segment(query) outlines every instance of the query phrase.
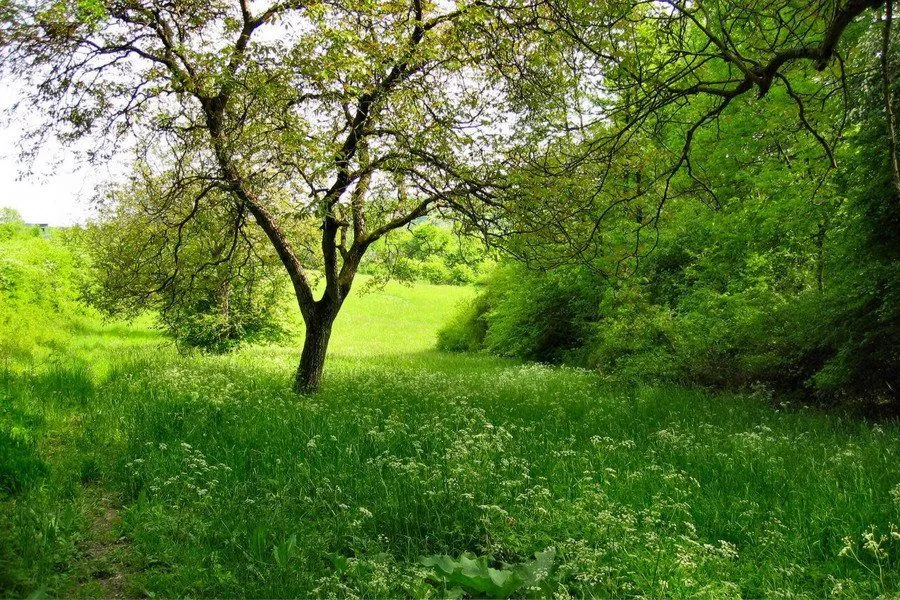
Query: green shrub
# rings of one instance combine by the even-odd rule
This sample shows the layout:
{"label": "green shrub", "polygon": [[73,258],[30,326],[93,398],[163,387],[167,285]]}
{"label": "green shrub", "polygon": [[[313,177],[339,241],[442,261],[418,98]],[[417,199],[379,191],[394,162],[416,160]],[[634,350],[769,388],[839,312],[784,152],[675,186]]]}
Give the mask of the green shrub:
{"label": "green shrub", "polygon": [[671,309],[647,301],[646,294],[639,285],[630,285],[618,290],[608,289],[599,307],[600,320],[593,326],[593,334],[587,343],[586,360],[589,366],[607,375],[635,382],[646,382],[680,379],[683,372],[682,365],[678,364],[675,353],[679,340],[679,333]]}
{"label": "green shrub", "polygon": [[40,235],[40,229],[26,226],[14,212],[7,210],[0,215],[0,365],[9,362],[23,364],[61,343],[85,314],[85,308],[79,301],[79,287],[84,276],[85,259],[73,236],[62,230],[55,230],[47,237]]}
{"label": "green shrub", "polygon": [[610,378],[634,382],[669,381],[724,388],[751,389],[761,384],[782,395],[796,395],[805,402],[863,401],[896,407],[896,391],[900,386],[900,321],[896,237],[877,233],[890,230],[895,215],[865,208],[878,200],[868,196],[840,208],[840,225],[831,227],[830,253],[826,258],[815,246],[815,228],[797,206],[772,207],[759,198],[747,199],[716,212],[699,212],[689,204],[674,208],[655,252],[643,259],[641,276],[607,282],[586,269],[567,267],[545,272],[531,271],[517,264],[506,264],[488,278],[478,299],[463,308],[440,333],[439,347],[449,350],[486,350],[495,354],[544,361],[563,361],[592,368]]}
{"label": "green shrub", "polygon": [[481,294],[470,302],[460,305],[450,321],[437,331],[437,347],[442,350],[453,352],[478,351],[483,349],[488,326],[485,316],[490,307],[489,301],[485,294]]}
{"label": "green shrub", "polygon": [[110,193],[110,204],[100,220],[89,227],[85,234],[92,260],[91,278],[84,294],[91,304],[107,315],[132,317],[147,311],[155,313],[159,325],[180,347],[220,353],[229,351],[241,343],[275,339],[283,330],[279,314],[287,277],[279,258],[258,227],[240,228],[230,205],[211,203],[196,211],[175,237],[156,217],[153,207],[167,203],[178,204],[190,215],[194,198],[186,193],[169,198],[150,187],[119,190]]}
{"label": "green shrub", "polygon": [[440,347],[447,350],[482,349],[501,355],[548,362],[559,362],[572,352],[583,347],[597,318],[596,310],[600,288],[595,286],[593,280],[578,271],[541,274],[515,264],[510,264],[496,269],[487,279],[482,294],[472,305],[464,307],[440,333]]}
{"label": "green shrub", "polygon": [[285,332],[274,308],[278,306],[278,287],[272,287],[260,297],[251,287],[239,283],[228,286],[228,292],[223,292],[222,286],[197,290],[191,302],[182,302],[161,312],[159,319],[165,329],[181,346],[216,353],[224,353],[234,349],[242,343],[261,341],[272,341],[277,339]]}

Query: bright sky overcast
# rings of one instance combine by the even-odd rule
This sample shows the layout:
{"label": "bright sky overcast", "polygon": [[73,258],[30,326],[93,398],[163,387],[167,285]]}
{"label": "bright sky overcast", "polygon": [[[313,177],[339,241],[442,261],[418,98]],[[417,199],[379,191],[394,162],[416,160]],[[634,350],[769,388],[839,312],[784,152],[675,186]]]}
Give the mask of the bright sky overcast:
{"label": "bright sky overcast", "polygon": [[[20,110],[13,118],[0,120],[0,207],[9,207],[18,211],[26,222],[56,225],[69,225],[86,221],[90,213],[90,201],[93,196],[95,186],[112,176],[106,169],[79,164],[72,151],[63,147],[54,140],[50,140],[34,167],[33,174],[21,176],[25,166],[19,160],[19,140],[22,130],[22,124],[38,123],[38,117]],[[7,110],[17,99],[17,89],[0,80],[0,110]]]}

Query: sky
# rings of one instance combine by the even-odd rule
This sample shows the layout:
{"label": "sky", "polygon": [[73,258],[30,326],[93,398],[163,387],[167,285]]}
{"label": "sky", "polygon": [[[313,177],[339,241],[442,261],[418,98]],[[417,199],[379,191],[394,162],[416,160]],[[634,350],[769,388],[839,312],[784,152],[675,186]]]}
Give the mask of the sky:
{"label": "sky", "polygon": [[[37,115],[26,110],[19,110],[13,115],[0,118],[0,208],[12,208],[18,211],[26,222],[62,226],[85,222],[91,214],[90,203],[97,185],[112,177],[108,169],[82,164],[72,149],[66,148],[51,138],[44,147],[30,174],[22,175],[28,166],[19,159],[21,149],[20,142],[22,130],[41,122]],[[15,86],[0,80],[0,110],[5,111],[16,102],[19,93]]]}

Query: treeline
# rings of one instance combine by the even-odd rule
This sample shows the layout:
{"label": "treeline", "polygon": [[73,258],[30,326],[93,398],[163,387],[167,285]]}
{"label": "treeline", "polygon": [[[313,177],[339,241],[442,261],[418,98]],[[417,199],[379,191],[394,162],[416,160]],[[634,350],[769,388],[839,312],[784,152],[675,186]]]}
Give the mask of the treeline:
{"label": "treeline", "polygon": [[[612,209],[592,238],[602,238],[602,250],[577,261],[564,261],[581,240],[561,239],[537,230],[506,243],[524,258],[507,262],[487,280],[477,301],[463,309],[440,334],[440,347],[450,350],[477,350],[541,361],[570,363],[595,369],[611,378],[635,381],[667,381],[730,388],[756,388],[805,402],[865,402],[896,411],[900,375],[900,298],[898,284],[900,250],[898,192],[891,172],[891,147],[875,53],[864,53],[874,36],[861,38],[854,50],[858,63],[848,65],[848,107],[824,110],[818,129],[837,133],[834,170],[813,131],[798,123],[795,101],[788,92],[773,90],[764,100],[744,99],[728,108],[718,126],[696,133],[690,174],[680,173],[680,195],[672,194],[655,221],[646,216],[659,208],[651,202],[628,201]],[[639,187],[641,170],[650,170],[672,135],[663,128],[658,139],[649,139],[605,185],[624,189]],[[591,189],[590,175],[573,175],[568,187]],[[643,194],[649,200],[660,196],[652,188]]]}
{"label": "treeline", "polygon": [[[245,257],[240,261],[214,261],[204,246],[227,248],[221,241],[229,239],[208,225],[185,239],[179,248],[181,262],[205,263],[186,276],[177,296],[152,297],[130,304],[140,309],[122,308],[122,285],[131,286],[136,292],[159,285],[166,275],[115,269],[118,263],[158,248],[139,243],[140,223],[121,218],[109,223],[95,223],[86,227],[41,229],[25,224],[19,214],[10,209],[0,209],[0,362],[27,364],[58,346],[79,327],[87,326],[102,315],[132,318],[144,313],[153,314],[159,327],[182,349],[224,353],[246,343],[278,341],[289,328],[285,317],[287,278],[275,265],[274,257],[240,248]],[[495,265],[483,243],[454,230],[449,224],[425,220],[378,242],[361,269],[375,281],[392,279],[401,281],[454,285],[473,284]],[[133,285],[138,274],[148,279],[139,286]],[[161,260],[158,254],[145,256],[146,261]]]}

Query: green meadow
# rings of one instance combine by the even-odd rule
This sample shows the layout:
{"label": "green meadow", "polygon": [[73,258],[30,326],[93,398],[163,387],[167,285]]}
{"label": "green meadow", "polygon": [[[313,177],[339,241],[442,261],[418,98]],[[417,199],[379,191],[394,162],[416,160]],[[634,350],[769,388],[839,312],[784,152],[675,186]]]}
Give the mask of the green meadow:
{"label": "green meadow", "polygon": [[354,292],[337,322],[322,390],[314,396],[295,396],[289,384],[297,358],[297,339],[245,348],[226,356],[182,355],[143,318],[130,323],[106,322],[87,313],[28,360],[7,357],[0,369],[0,595],[14,597],[551,597],[896,597],[900,592],[900,427],[793,406],[775,409],[765,397],[721,395],[672,387],[615,387],[586,370],[530,364],[475,354],[448,354],[434,350],[436,332],[459,304],[472,301],[472,288],[392,283],[381,289]]}

